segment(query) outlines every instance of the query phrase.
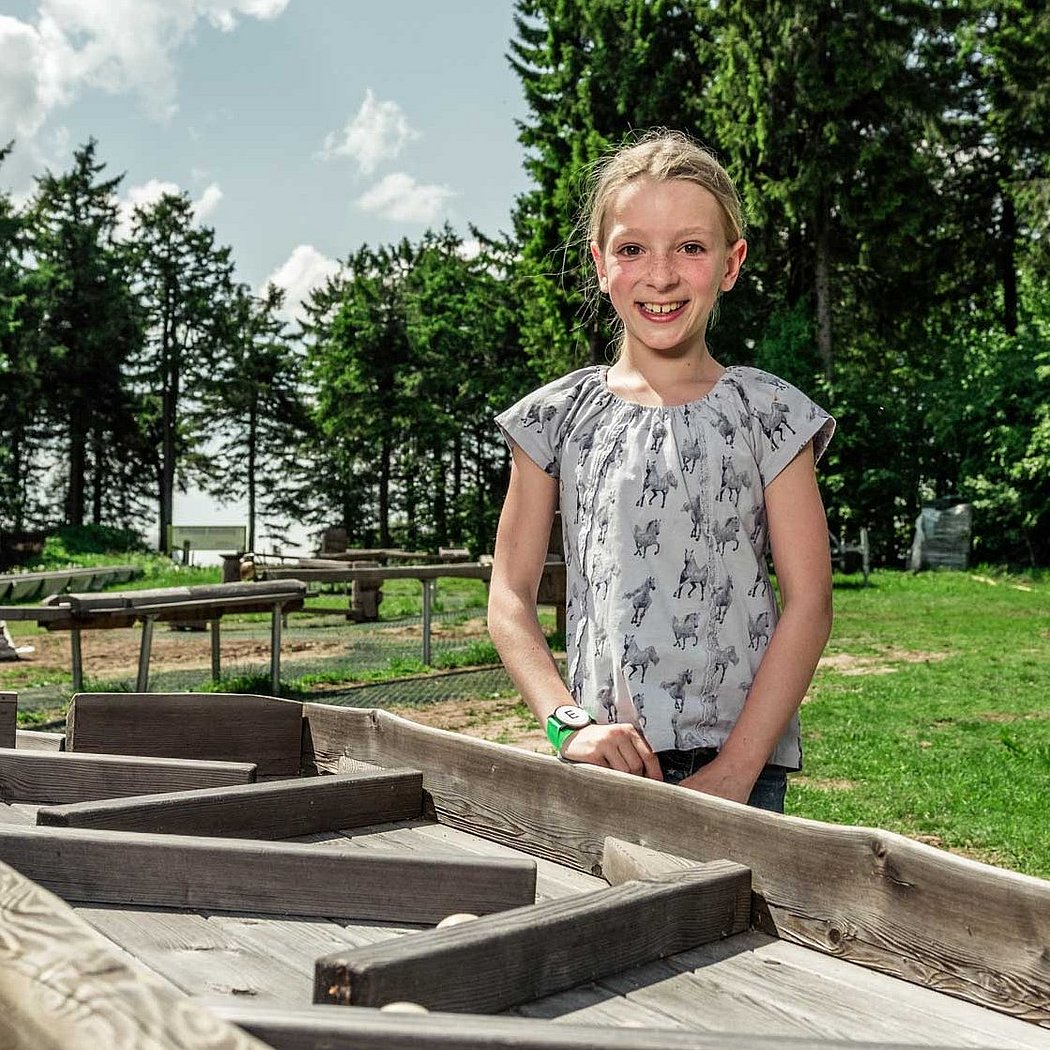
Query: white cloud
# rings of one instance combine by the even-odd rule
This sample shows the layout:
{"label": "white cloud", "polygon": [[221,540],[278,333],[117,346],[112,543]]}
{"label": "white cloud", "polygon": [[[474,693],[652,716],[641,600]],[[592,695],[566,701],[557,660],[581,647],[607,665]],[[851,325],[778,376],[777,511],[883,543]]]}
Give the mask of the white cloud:
{"label": "white cloud", "polygon": [[198,199],[194,203],[194,215],[198,222],[202,221],[214,211],[223,198],[223,194],[217,183],[210,183],[203,191]]}
{"label": "white cloud", "polygon": [[176,95],[174,55],[202,18],[225,31],[233,30],[242,16],[268,20],[281,14],[289,0],[40,0],[35,23],[0,15],[0,141],[34,137],[53,109],[70,102],[80,92],[91,87],[111,94],[138,93],[150,115],[163,118],[176,111]]}
{"label": "white cloud", "polygon": [[[118,200],[118,221],[116,231],[117,239],[127,239],[132,233],[135,209],[153,204],[165,195],[178,195],[182,193],[181,187],[175,182],[152,179],[143,184],[128,187],[123,197]],[[214,211],[223,198],[223,194],[217,183],[211,183],[202,192],[199,198],[192,201],[194,220],[199,223]]]}
{"label": "white cloud", "polygon": [[388,219],[402,222],[433,223],[440,217],[448,201],[457,195],[451,188],[443,186],[419,184],[406,173],[399,172],[388,175],[357,199],[356,203],[360,210]]}
{"label": "white cloud", "polygon": [[271,283],[285,290],[285,298],[282,313],[288,320],[295,320],[302,316],[302,304],[314,289],[320,286],[330,277],[338,273],[341,267],[337,261],[326,256],[311,245],[298,245],[286,260],[263,282],[263,289]]}
{"label": "white cloud", "polygon": [[322,153],[325,159],[341,156],[354,158],[361,173],[368,175],[374,172],[381,161],[395,159],[407,143],[421,136],[411,127],[399,105],[392,101],[378,102],[370,87],[356,116],[348,122],[341,133],[331,132],[326,137]]}

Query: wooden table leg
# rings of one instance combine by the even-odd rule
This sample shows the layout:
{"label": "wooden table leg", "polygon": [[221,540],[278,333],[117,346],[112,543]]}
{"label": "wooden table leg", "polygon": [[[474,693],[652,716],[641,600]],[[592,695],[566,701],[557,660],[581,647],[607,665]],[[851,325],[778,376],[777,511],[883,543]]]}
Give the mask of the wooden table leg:
{"label": "wooden table leg", "polygon": [[148,692],[149,669],[154,619],[149,615],[143,620],[136,690],[141,693]]}
{"label": "wooden table leg", "polygon": [[220,618],[217,617],[212,620],[210,625],[211,631],[211,672],[213,681],[218,681],[221,677],[220,654]]}
{"label": "wooden table leg", "polygon": [[282,603],[275,603],[272,612],[271,643],[271,683],[272,695],[276,697],[280,695],[280,656],[282,621]]}

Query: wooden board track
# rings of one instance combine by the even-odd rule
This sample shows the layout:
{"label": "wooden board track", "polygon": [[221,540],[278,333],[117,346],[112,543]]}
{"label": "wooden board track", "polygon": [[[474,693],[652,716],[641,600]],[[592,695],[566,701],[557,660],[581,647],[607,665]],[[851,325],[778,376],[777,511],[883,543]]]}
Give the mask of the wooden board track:
{"label": "wooden board track", "polygon": [[[38,825],[159,833],[262,839],[283,839],[418,817],[422,815],[422,776],[418,771],[402,770],[274,781],[228,787],[182,791],[42,808],[37,812]],[[2,789],[2,758],[0,754],[0,793]]]}
{"label": "wooden board track", "polygon": [[257,764],[259,776],[297,776],[300,767],[302,715],[299,703],[250,694],[161,694],[81,693],[74,696],[67,717],[67,751],[250,762]]}
{"label": "wooden board track", "polygon": [[374,1006],[409,1000],[433,1010],[494,1013],[747,929],[750,907],[750,873],[739,865],[723,863],[644,881],[638,881],[490,915],[457,925],[329,956],[317,962],[314,1002]]}
{"label": "wooden board track", "polygon": [[755,921],[785,939],[1050,1028],[1050,882],[981,864],[878,829],[840,826],[773,814],[596,767],[570,764],[415,724],[385,713],[305,704],[312,756],[303,755],[304,766],[331,771],[352,760],[422,769],[425,790],[439,821],[589,871],[600,871],[605,837],[611,836],[700,861],[727,858],[751,868],[755,893]]}
{"label": "wooden board track", "polygon": [[209,761],[39,751],[19,749],[0,749],[0,800],[7,802],[76,803],[92,800],[207,787],[222,787],[255,781],[256,767],[253,763]]}
{"label": "wooden board track", "polygon": [[267,1045],[178,992],[172,986],[144,968],[134,965],[59,899],[0,862],[0,943],[4,947],[0,974],[0,1045],[7,1050],[98,1050],[207,1050],[266,1050]]}
{"label": "wooden board track", "polygon": [[281,843],[93,830],[0,826],[0,859],[66,900],[132,905],[429,923],[455,912],[467,911],[481,915],[534,902],[536,865],[532,860],[481,858],[458,859],[447,855],[325,851],[303,843]]}
{"label": "wooden board track", "polygon": [[0,692],[0,748],[15,748],[17,719],[17,694],[4,692]]}

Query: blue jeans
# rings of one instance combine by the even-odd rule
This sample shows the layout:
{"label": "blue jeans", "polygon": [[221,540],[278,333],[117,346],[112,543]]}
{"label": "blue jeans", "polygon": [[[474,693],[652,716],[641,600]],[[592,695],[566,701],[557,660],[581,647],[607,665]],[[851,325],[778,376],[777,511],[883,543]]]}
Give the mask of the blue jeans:
{"label": "blue jeans", "polygon": [[[766,765],[757,779],[748,800],[749,806],[783,814],[787,784],[787,768],[779,765]],[[689,750],[666,750],[657,753],[665,781],[671,784],[677,784],[713,760],[719,752],[714,748],[697,748]]]}

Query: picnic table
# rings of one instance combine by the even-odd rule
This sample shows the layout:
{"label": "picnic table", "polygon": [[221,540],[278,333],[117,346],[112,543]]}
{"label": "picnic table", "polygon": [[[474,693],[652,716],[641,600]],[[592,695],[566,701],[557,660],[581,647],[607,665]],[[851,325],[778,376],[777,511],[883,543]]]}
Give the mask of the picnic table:
{"label": "picnic table", "polygon": [[100,594],[55,594],[40,605],[0,607],[0,619],[32,621],[50,631],[69,630],[71,637],[73,688],[78,691],[83,688],[82,630],[127,628],[141,622],[142,630],[136,687],[138,692],[147,692],[154,622],[208,622],[211,627],[211,661],[213,679],[220,678],[220,620],[225,615],[237,612],[271,612],[271,683],[275,692],[279,692],[281,629],[285,613],[303,608],[306,594],[306,584],[296,579],[280,580],[115,592]]}

